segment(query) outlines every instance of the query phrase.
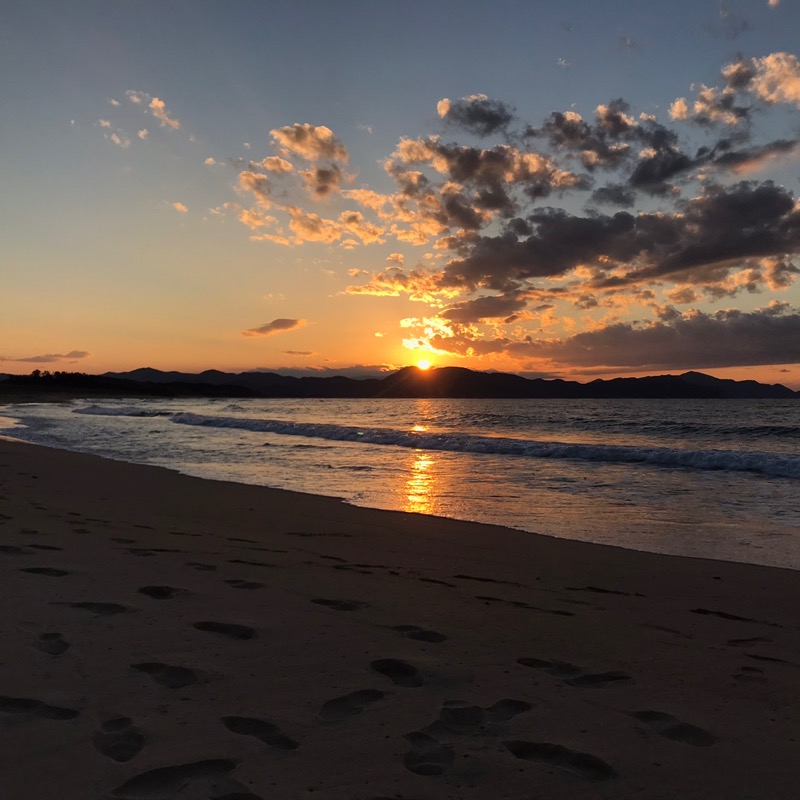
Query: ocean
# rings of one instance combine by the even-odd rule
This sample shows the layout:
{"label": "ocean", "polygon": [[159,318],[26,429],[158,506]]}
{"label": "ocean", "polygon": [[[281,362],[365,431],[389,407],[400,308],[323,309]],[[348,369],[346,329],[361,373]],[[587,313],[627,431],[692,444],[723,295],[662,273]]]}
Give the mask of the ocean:
{"label": "ocean", "polygon": [[137,463],[157,465],[191,475],[334,496],[356,505],[491,523],[557,537],[602,543],[632,549],[800,569],[800,402],[772,400],[637,400],[277,399],[85,400],[64,403],[16,404],[2,409],[1,434],[33,443]]}

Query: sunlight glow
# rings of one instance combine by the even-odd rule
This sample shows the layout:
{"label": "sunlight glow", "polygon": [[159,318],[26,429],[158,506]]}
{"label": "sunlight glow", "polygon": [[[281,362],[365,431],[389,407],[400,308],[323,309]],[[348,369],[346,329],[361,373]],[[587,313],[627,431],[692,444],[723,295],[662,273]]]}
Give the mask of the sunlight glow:
{"label": "sunlight glow", "polygon": [[410,465],[410,475],[406,484],[406,510],[412,512],[431,514],[435,513],[435,504],[433,494],[434,483],[435,479],[433,471],[435,464],[434,458],[428,453],[420,450],[414,453],[413,460]]}
{"label": "sunlight glow", "polygon": [[417,362],[418,368],[422,370],[428,370],[431,366],[431,362],[426,359],[422,359]]}

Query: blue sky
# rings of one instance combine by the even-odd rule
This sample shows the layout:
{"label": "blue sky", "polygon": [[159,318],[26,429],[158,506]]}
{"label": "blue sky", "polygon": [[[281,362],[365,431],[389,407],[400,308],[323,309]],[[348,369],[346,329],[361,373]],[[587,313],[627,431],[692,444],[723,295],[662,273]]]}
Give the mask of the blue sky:
{"label": "blue sky", "polygon": [[800,124],[800,67],[796,59],[800,9],[791,2],[321,2],[5,2],[0,13],[2,236],[0,318],[0,371],[21,372],[40,367],[98,372],[146,366],[183,370],[279,368],[338,372],[395,367],[419,361],[577,378],[703,369],[721,375],[800,384],[800,300],[795,263]]}

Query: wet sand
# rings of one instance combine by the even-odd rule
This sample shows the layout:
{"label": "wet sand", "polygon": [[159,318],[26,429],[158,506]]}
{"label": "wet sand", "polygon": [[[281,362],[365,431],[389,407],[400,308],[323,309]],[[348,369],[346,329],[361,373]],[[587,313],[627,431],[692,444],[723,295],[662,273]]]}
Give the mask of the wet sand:
{"label": "wet sand", "polygon": [[0,565],[4,590],[0,616],[0,797],[20,800],[117,798],[403,800],[458,798],[706,798],[787,800],[796,797],[800,730],[800,572],[641,553],[425,516],[355,508],[333,499],[187,477],[161,470],[0,440]]}

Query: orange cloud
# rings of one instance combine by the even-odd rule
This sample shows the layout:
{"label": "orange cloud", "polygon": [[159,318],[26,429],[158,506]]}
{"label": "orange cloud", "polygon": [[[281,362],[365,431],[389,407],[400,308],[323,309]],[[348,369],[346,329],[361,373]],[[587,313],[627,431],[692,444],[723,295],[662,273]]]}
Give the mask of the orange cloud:
{"label": "orange cloud", "polygon": [[157,97],[153,97],[149,105],[150,110],[155,118],[158,119],[162,127],[167,127],[174,130],[180,129],[180,121],[169,116],[164,101]]}
{"label": "orange cloud", "polygon": [[347,162],[349,158],[348,150],[334,135],[330,128],[323,126],[315,126],[308,123],[295,123],[295,124],[271,130],[270,134],[285,154],[294,153],[310,161],[314,161],[324,158],[337,161]]}

